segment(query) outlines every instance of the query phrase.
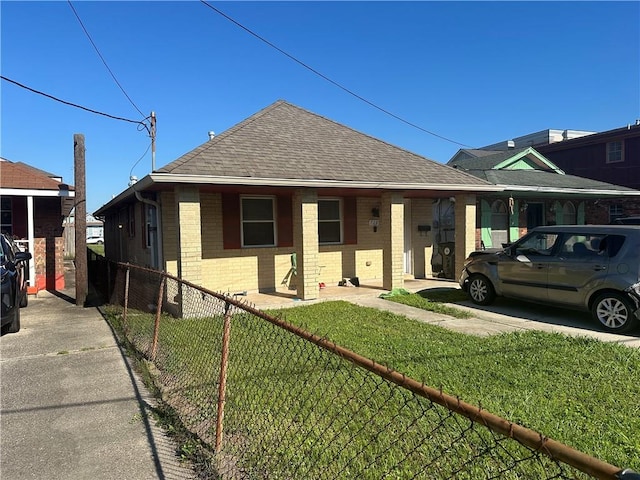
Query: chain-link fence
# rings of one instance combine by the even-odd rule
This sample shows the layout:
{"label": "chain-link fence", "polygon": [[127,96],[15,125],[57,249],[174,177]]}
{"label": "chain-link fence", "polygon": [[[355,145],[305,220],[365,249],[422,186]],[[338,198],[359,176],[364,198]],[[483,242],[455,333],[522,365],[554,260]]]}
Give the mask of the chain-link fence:
{"label": "chain-link fence", "polygon": [[502,478],[525,479],[622,478],[619,469],[425,385],[225,295],[215,293],[163,273],[129,265],[103,262],[100,270],[105,278],[101,286],[110,299],[109,312],[127,341],[151,363],[154,380],[165,402],[180,418],[184,426],[212,448],[216,471],[210,474],[222,478],[307,479],[359,478],[372,479],[392,478],[467,479]]}

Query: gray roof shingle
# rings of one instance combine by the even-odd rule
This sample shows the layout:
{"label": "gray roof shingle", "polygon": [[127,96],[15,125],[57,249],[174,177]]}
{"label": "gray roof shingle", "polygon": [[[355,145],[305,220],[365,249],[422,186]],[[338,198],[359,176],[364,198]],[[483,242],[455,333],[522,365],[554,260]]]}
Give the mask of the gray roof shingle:
{"label": "gray roof shingle", "polygon": [[279,100],[172,162],[156,171],[161,173],[259,178],[269,179],[324,180],[362,182],[399,183],[417,185],[435,185],[488,186],[485,182],[460,170],[436,162],[362,133],[282,100]]}

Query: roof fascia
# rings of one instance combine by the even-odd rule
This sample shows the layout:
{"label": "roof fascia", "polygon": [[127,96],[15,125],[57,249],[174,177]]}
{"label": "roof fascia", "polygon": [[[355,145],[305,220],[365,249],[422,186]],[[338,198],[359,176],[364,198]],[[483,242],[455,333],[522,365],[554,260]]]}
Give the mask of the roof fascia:
{"label": "roof fascia", "polygon": [[75,197],[75,191],[67,190],[48,190],[30,189],[8,188],[0,188],[0,195],[22,196],[45,197]]}
{"label": "roof fascia", "polygon": [[184,184],[215,185],[263,186],[274,187],[323,188],[375,189],[384,190],[429,190],[436,191],[495,192],[503,191],[502,187],[485,182],[477,184],[466,185],[454,184],[411,184],[401,183],[337,181],[317,179],[313,180],[243,177],[214,176],[162,173],[151,173],[132,185],[94,212],[94,216],[101,216],[108,210],[126,199],[155,185]]}
{"label": "roof fascia", "polygon": [[438,184],[418,183],[412,184],[402,183],[343,181],[315,179],[311,180],[278,178],[241,177],[177,174],[161,174],[155,173],[150,175],[152,182],[159,184],[175,183],[180,184],[240,185],[249,186],[291,187],[308,188],[342,188],[365,189],[406,190],[436,190],[449,191],[453,190],[468,191],[500,191],[496,186],[487,182],[469,185],[453,184]]}
{"label": "roof fascia", "polygon": [[500,185],[504,191],[525,192],[545,193],[566,194],[583,194],[588,195],[611,196],[640,197],[640,191],[630,190],[611,190],[589,189],[565,188],[531,186],[512,185]]}

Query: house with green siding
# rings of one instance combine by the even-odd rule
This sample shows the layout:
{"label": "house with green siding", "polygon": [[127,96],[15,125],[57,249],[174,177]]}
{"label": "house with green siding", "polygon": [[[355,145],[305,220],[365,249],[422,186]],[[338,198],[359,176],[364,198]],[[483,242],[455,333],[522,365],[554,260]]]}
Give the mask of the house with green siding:
{"label": "house with green siding", "polygon": [[478,149],[461,149],[449,160],[448,165],[499,187],[499,192],[478,192],[476,214],[476,241],[479,248],[500,248],[502,244],[514,242],[530,229],[541,225],[580,224],[600,223],[604,206],[600,204],[602,200],[619,199],[631,197],[640,198],[640,191],[621,186],[567,174],[533,147],[501,151]]}

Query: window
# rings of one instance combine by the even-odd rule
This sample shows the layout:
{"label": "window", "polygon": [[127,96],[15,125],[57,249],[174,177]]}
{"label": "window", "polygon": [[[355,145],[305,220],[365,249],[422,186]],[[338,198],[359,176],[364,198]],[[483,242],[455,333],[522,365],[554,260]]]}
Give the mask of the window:
{"label": "window", "polygon": [[532,235],[516,245],[516,255],[550,255],[553,248],[558,238],[558,234],[552,233],[540,233],[538,234]]}
{"label": "window", "polygon": [[341,203],[340,199],[324,199],[318,201],[318,239],[320,244],[338,244],[342,242],[342,234]]}
{"label": "window", "polygon": [[624,162],[624,156],[623,141],[616,141],[614,142],[607,142],[607,158],[606,162],[609,163]]}
{"label": "window", "polygon": [[12,224],[12,198],[4,196],[0,200],[0,231],[9,235],[13,235]]}
{"label": "window", "polygon": [[624,210],[622,205],[618,204],[613,204],[609,206],[609,212],[610,222],[624,215]]}
{"label": "window", "polygon": [[131,204],[133,205],[129,205],[128,212],[128,233],[129,237],[135,237],[135,205]]}
{"label": "window", "polygon": [[566,225],[573,225],[577,224],[576,209],[572,202],[569,201],[564,204],[562,212],[562,223]]}
{"label": "window", "polygon": [[146,232],[144,248],[150,248],[152,245],[152,239],[156,234],[157,230],[156,207],[151,205],[146,205],[146,211],[145,234]]}
{"label": "window", "polygon": [[241,197],[241,221],[242,247],[269,246],[275,246],[276,242],[275,234],[276,230],[274,210],[274,199],[271,197]]}

